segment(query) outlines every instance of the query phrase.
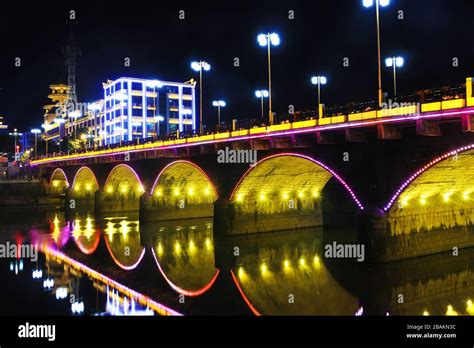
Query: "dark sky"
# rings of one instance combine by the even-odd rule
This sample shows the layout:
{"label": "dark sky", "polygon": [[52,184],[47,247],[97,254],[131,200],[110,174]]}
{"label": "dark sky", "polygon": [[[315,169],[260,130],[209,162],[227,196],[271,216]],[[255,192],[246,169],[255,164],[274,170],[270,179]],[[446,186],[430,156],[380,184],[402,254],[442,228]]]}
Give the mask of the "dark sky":
{"label": "dark sky", "polygon": [[[298,110],[313,109],[316,102],[316,91],[309,81],[311,75],[321,73],[328,77],[330,83],[324,87],[323,100],[327,105],[358,101],[376,100],[377,85],[375,11],[362,8],[361,0],[281,1],[156,1],[152,2],[134,1],[105,4],[101,1],[60,4],[45,2],[35,5],[21,2],[0,10],[0,115],[5,116],[10,127],[27,128],[40,125],[42,121],[42,107],[47,101],[49,83],[68,80],[61,50],[67,39],[66,19],[70,9],[76,10],[77,20],[76,37],[82,53],[77,62],[77,89],[79,100],[88,102],[102,97],[102,82],[122,76],[129,76],[184,81],[196,76],[189,66],[193,59],[206,59],[212,66],[212,72],[206,73],[204,82],[205,120],[216,117],[210,103],[215,98],[226,99],[228,106],[223,114],[224,118],[250,118],[260,115],[259,102],[254,96],[254,89],[267,87],[266,51],[257,45],[256,37],[259,32],[275,31],[280,34],[283,43],[272,51],[272,66],[274,110],[280,113],[286,112],[290,103]],[[391,0],[391,6],[382,10],[382,56],[400,54],[406,58],[406,65],[399,74],[398,83],[401,93],[419,89],[462,83],[474,69],[474,46],[471,41],[472,26],[468,18],[474,11],[474,0]],[[384,89],[392,92],[392,78],[389,70],[384,68]],[[14,68],[14,57],[22,57],[22,68]],[[350,57],[350,68],[344,68],[341,61],[345,57]],[[131,68],[123,67],[124,57],[131,57]],[[459,57],[459,68],[452,68],[452,57]],[[240,57],[240,68],[233,67],[233,57]],[[185,9],[186,20],[178,20],[178,12]],[[295,10],[295,20],[288,20],[288,10]],[[399,9],[404,12],[404,21],[397,18]]]}

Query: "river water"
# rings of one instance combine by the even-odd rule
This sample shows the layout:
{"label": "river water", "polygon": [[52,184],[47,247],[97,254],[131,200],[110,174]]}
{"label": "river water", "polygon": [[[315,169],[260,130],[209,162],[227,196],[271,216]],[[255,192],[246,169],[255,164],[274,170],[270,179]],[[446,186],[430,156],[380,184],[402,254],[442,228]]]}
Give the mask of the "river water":
{"label": "river water", "polygon": [[62,211],[4,210],[0,213],[0,244],[5,245],[38,245],[38,257],[0,258],[0,314],[7,315],[23,314],[28,315],[58,314],[67,315],[168,315],[172,314],[195,315],[227,314],[234,315],[443,315],[474,315],[474,262],[474,249],[461,250],[459,256],[440,254],[386,264],[372,265],[352,259],[325,258],[324,247],[334,241],[350,243],[355,240],[355,231],[314,229],[242,236],[221,240],[213,239],[212,219],[142,223],[132,214],[117,216],[96,216],[87,213],[67,216]]}

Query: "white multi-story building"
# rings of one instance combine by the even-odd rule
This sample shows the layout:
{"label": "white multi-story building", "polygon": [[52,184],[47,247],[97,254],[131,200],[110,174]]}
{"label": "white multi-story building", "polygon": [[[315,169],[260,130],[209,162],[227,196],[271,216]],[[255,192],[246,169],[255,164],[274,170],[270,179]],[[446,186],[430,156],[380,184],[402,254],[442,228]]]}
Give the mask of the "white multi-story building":
{"label": "white multi-story building", "polygon": [[104,92],[103,107],[99,122],[101,145],[113,144],[155,137],[162,134],[190,133],[197,130],[195,104],[195,83],[191,81],[184,83],[123,77],[103,84]]}

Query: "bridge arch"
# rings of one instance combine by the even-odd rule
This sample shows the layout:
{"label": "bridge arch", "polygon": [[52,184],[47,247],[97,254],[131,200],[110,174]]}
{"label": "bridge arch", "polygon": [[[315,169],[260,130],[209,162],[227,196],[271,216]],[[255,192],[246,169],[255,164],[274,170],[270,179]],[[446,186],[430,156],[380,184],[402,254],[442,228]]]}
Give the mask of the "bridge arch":
{"label": "bridge arch", "polygon": [[197,165],[189,161],[183,160],[178,160],[168,164],[159,172],[149,193],[146,197],[141,206],[141,217],[146,221],[158,221],[184,219],[212,217],[214,212],[213,203],[218,199],[218,193],[212,181],[206,173]]}
{"label": "bridge arch", "polygon": [[62,193],[65,189],[69,187],[69,182],[66,173],[60,168],[56,168],[53,172],[50,178],[50,187],[53,192]]}
{"label": "bridge arch", "polygon": [[184,198],[192,204],[209,204],[214,202],[217,198],[217,191],[209,176],[197,165],[189,161],[183,160],[179,160],[166,165],[158,175],[154,183],[150,193],[159,200],[169,204],[175,204],[177,200]]}
{"label": "bridge arch", "polygon": [[88,195],[92,194],[98,190],[99,190],[99,184],[97,179],[93,171],[88,167],[84,166],[84,167],[79,168],[73,180],[72,187],[71,187],[75,195]]}
{"label": "bridge arch", "polygon": [[[228,222],[218,228],[235,234],[270,231],[321,226],[324,221],[337,221],[336,215],[349,213],[342,220],[347,221],[355,217],[354,208],[364,210],[363,206],[347,183],[336,173],[330,168],[321,162],[304,155],[293,153],[282,153],[267,157],[261,160],[245,172],[235,187],[229,198],[230,208],[225,209]],[[348,212],[344,201],[344,212],[335,204],[328,204],[331,200],[335,202],[336,197],[332,197],[333,192],[322,192],[333,177],[336,185],[331,184],[331,190],[338,194],[340,190],[345,198],[348,193],[355,205],[350,205]],[[327,206],[327,211],[322,210]]]}
{"label": "bridge arch", "polygon": [[415,231],[442,229],[460,226],[471,225],[474,220],[474,143],[446,153],[434,159],[419,169],[402,184],[384,207],[388,219],[390,231],[392,235],[406,234]]}
{"label": "bridge arch", "polygon": [[[322,191],[330,179],[333,177],[345,188],[352,198],[360,210],[365,209],[351,188],[342,178],[326,165],[310,157],[304,155],[293,153],[283,153],[267,157],[261,160],[248,170],[241,178],[234,189],[229,200],[238,204],[246,201],[252,203],[252,201],[257,204],[267,202],[271,198],[275,198],[280,197],[285,201],[292,198],[300,200],[302,205],[304,206],[312,202],[314,198],[319,198]],[[279,209],[273,204],[265,207],[268,212],[274,209]]]}
{"label": "bridge arch", "polygon": [[135,170],[131,167],[125,164],[119,164],[113,168],[106,179],[104,187],[104,191],[107,196],[123,196],[131,198],[138,198],[144,192],[144,188],[142,183],[138,175]]}

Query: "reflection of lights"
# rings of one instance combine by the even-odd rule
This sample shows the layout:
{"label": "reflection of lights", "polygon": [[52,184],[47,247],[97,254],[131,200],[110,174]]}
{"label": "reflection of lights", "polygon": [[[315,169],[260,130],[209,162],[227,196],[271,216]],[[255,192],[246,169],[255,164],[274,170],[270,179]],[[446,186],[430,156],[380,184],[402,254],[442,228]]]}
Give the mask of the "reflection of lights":
{"label": "reflection of lights", "polygon": [[38,279],[42,278],[42,270],[38,269],[37,270],[33,270],[32,274],[32,278],[34,279]]}
{"label": "reflection of lights", "polygon": [[318,255],[315,255],[313,260],[315,264],[319,264],[320,263],[320,259]]}
{"label": "reflection of lights", "polygon": [[47,289],[51,289],[54,285],[54,279],[50,278],[51,279],[45,279],[43,282],[43,288]]}
{"label": "reflection of lights", "polygon": [[179,254],[181,250],[181,246],[178,240],[177,242],[176,240],[174,248],[176,253]]}
{"label": "reflection of lights", "polygon": [[68,291],[66,287],[60,287],[56,289],[56,299],[65,299],[67,297]]}
{"label": "reflection of lights", "polygon": [[72,313],[75,314],[80,314],[84,312],[84,304],[81,300],[81,302],[76,302],[72,303],[71,308]]}
{"label": "reflection of lights", "polygon": [[163,247],[161,243],[161,241],[158,245],[158,254],[160,257],[163,253]]}
{"label": "reflection of lights", "polygon": [[362,316],[364,312],[364,310],[362,306],[357,310],[357,313],[356,311],[355,316]]}
{"label": "reflection of lights", "polygon": [[209,237],[208,236],[205,240],[205,245],[207,249],[210,249],[211,247],[211,241]]}
{"label": "reflection of lights", "polygon": [[474,305],[471,299],[469,299],[466,303],[467,307],[467,311],[470,315],[474,315]]}
{"label": "reflection of lights", "polygon": [[22,271],[23,271],[23,262],[22,258],[19,262],[19,270]]}
{"label": "reflection of lights", "polygon": [[430,315],[428,311],[426,309],[423,313],[423,316],[429,316]]}
{"label": "reflection of lights", "polygon": [[189,251],[190,253],[194,253],[196,251],[196,247],[193,240],[190,240],[189,243]]}
{"label": "reflection of lights", "polygon": [[456,316],[459,314],[453,309],[452,305],[448,305],[446,315],[449,316]]}
{"label": "reflection of lights", "polygon": [[289,260],[285,260],[284,263],[284,268],[287,269],[290,267],[290,263]]}
{"label": "reflection of lights", "polygon": [[12,262],[10,262],[10,268],[9,266],[10,271],[13,271],[14,269],[14,263]]}
{"label": "reflection of lights", "polygon": [[241,280],[245,277],[245,272],[243,268],[244,267],[239,267],[238,271],[238,275]]}
{"label": "reflection of lights", "polygon": [[268,272],[268,268],[266,264],[264,263],[262,263],[260,267],[260,272],[261,270],[262,275],[267,273]]}
{"label": "reflection of lights", "polygon": [[306,261],[305,258],[301,257],[303,258],[300,258],[299,263],[301,267],[304,267],[306,265]]}

